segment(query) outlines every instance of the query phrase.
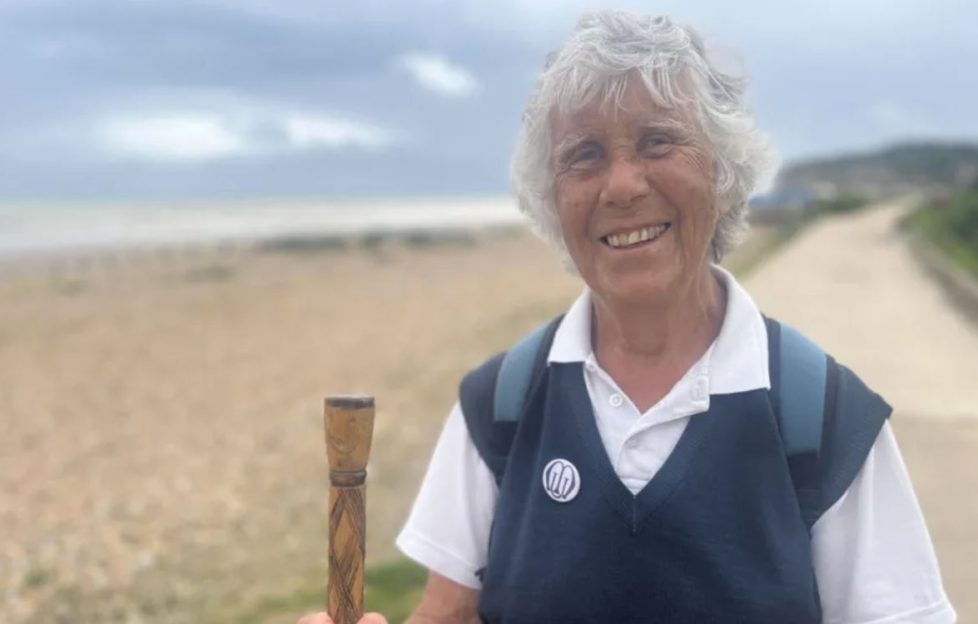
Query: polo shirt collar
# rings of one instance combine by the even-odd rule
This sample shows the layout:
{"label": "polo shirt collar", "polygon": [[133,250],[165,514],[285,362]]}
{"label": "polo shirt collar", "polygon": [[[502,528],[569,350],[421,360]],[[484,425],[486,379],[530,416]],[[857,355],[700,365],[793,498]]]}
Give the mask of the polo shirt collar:
{"label": "polo shirt collar", "polygon": [[[711,268],[725,287],[727,295],[726,310],[720,332],[708,352],[709,361],[704,363],[709,369],[709,394],[729,394],[771,387],[767,351],[767,334],[763,318],[752,298],[728,271],[714,264]],[[555,335],[548,357],[548,363],[586,362],[593,357],[591,342],[591,320],[592,316],[591,293],[586,287],[566,314]]]}

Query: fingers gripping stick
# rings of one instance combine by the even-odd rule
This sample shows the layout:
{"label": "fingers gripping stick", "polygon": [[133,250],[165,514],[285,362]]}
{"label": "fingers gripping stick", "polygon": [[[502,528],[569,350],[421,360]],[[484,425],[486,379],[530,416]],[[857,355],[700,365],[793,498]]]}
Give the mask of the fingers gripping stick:
{"label": "fingers gripping stick", "polygon": [[363,615],[363,606],[365,539],[365,489],[366,467],[369,458],[374,418],[374,398],[367,395],[342,395],[327,397],[325,403],[325,431],[330,483],[329,505],[328,610],[337,624],[356,624]]}

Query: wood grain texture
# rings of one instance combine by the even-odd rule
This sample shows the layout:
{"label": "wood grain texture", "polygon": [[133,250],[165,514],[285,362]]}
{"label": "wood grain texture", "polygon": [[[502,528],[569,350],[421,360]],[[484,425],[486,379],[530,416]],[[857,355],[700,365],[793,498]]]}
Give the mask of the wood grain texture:
{"label": "wood grain texture", "polygon": [[329,558],[328,609],[336,624],[355,624],[362,616],[364,610],[363,599],[363,572],[365,549],[365,486],[347,488],[333,486],[330,491],[329,504]]}
{"label": "wood grain texture", "polygon": [[327,610],[337,624],[356,624],[364,612],[363,580],[366,536],[365,508],[365,488],[366,466],[369,459],[374,419],[374,398],[363,395],[348,395],[337,397],[328,397],[325,402],[325,433],[330,482],[329,507],[329,534]]}

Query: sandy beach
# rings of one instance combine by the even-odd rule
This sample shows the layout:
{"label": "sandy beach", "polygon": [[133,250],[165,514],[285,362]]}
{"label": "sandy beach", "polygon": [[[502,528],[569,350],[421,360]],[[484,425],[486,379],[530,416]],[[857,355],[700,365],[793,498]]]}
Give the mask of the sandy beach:
{"label": "sandy beach", "polygon": [[469,367],[568,304],[579,288],[542,244],[527,234],[442,243],[380,244],[365,248],[189,255],[89,266],[73,272],[61,268],[16,275],[0,284],[0,487],[0,622],[199,622],[288,588],[312,571],[324,570],[325,460],[322,427],[322,397],[329,393],[361,391],[377,395],[378,408],[370,489],[370,556],[378,560],[392,555],[392,543],[415,492],[435,436],[454,399],[459,376]]}
{"label": "sandy beach", "polygon": [[[325,570],[326,477],[321,406],[324,394],[366,391],[377,396],[378,412],[370,470],[368,548],[372,560],[387,559],[463,372],[565,306],[579,293],[579,282],[565,274],[553,254],[529,234],[464,237],[436,244],[426,239],[380,242],[348,249],[310,246],[156,255],[5,273],[0,285],[0,593],[0,622],[29,622],[221,622],[265,598],[281,595]],[[896,424],[963,623],[978,616],[965,584],[976,577],[968,553],[978,544],[974,508],[964,506],[978,448],[978,430],[965,399],[947,396],[936,419],[919,409]],[[822,270],[810,259],[829,232],[811,242],[807,233],[752,274],[747,286],[764,301],[798,283],[796,270]],[[872,343],[835,343],[817,327],[836,327],[816,315],[813,334],[831,343],[854,346],[854,358],[870,351]],[[768,235],[760,231],[734,264],[750,256]],[[776,313],[801,314],[803,298]],[[888,374],[883,360],[869,377]]]}

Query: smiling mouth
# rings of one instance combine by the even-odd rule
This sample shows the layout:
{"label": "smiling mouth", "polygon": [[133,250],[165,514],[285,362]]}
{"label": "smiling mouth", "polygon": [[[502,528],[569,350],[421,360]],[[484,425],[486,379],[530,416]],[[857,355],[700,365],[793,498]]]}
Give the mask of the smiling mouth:
{"label": "smiling mouth", "polygon": [[606,245],[615,249],[628,249],[651,243],[660,237],[671,227],[671,223],[665,223],[656,226],[652,226],[637,228],[633,230],[620,233],[611,234],[601,237],[600,240]]}

